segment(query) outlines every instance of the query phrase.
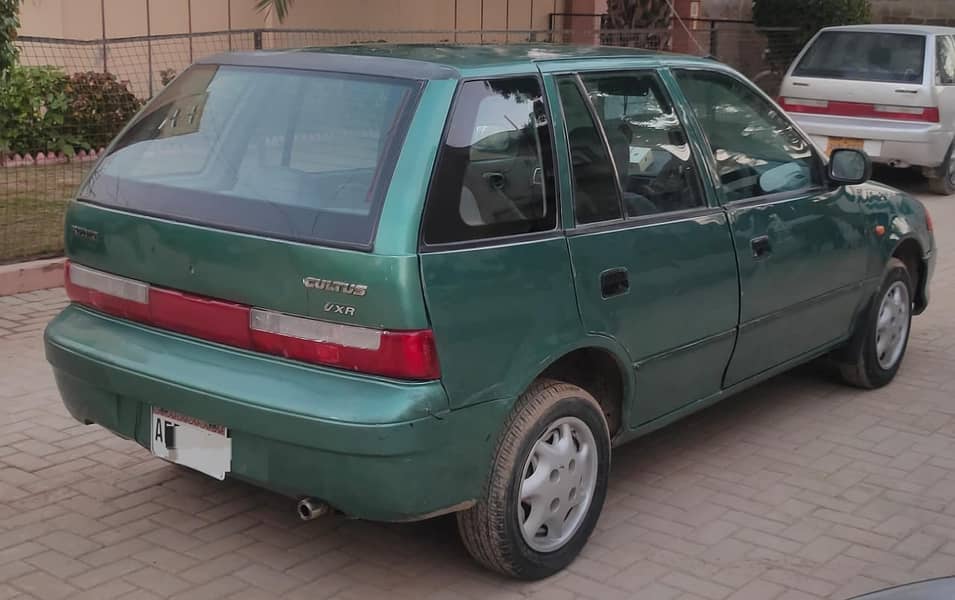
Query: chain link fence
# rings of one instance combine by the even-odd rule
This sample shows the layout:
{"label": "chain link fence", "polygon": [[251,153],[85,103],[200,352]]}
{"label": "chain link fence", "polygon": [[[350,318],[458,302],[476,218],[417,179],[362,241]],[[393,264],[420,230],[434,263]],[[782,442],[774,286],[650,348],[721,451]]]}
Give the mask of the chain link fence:
{"label": "chain link fence", "polygon": [[250,30],[83,41],[32,37],[20,37],[20,66],[0,90],[0,264],[29,258],[57,255],[63,250],[63,216],[67,203],[100,153],[141,105],[195,60],[221,52],[360,44],[398,43],[413,44],[599,44],[668,51],[680,43],[691,53],[716,57],[771,87],[786,65],[771,63],[768,48],[786,47],[786,37],[795,38],[790,30],[760,30],[743,23],[705,23],[688,31],[668,29],[615,30],[425,31]]}

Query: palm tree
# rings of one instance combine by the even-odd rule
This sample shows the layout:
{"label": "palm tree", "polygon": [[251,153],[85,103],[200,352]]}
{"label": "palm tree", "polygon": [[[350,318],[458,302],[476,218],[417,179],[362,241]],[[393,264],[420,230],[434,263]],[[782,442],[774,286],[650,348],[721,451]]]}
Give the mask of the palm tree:
{"label": "palm tree", "polygon": [[293,0],[256,0],[256,9],[259,11],[265,11],[267,14],[274,11],[280,23],[284,21],[293,3]]}
{"label": "palm tree", "polygon": [[607,4],[608,22],[610,29],[629,29],[646,28],[660,29],[668,27],[671,14],[670,3],[665,0],[609,0]]}
{"label": "palm tree", "polygon": [[20,25],[19,12],[21,0],[0,0],[0,78],[5,77],[7,72],[17,63],[18,52],[15,42],[17,38],[17,32]]}

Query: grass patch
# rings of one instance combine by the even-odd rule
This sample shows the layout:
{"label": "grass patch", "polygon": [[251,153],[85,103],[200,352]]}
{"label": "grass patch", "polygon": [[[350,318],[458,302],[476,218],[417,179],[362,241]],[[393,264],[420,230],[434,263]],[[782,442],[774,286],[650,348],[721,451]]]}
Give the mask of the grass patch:
{"label": "grass patch", "polygon": [[60,165],[0,168],[0,264],[63,253],[63,218],[69,199],[73,197],[90,164],[69,163]]}

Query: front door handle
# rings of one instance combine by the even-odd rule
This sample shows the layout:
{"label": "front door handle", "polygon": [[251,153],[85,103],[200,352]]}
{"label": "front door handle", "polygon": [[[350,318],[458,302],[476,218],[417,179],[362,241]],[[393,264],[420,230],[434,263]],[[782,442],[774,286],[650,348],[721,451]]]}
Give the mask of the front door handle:
{"label": "front door handle", "polygon": [[764,235],[751,239],[751,246],[753,254],[753,257],[758,259],[765,257],[770,254],[772,250],[769,237]]}
{"label": "front door handle", "polygon": [[619,295],[626,294],[629,290],[629,276],[626,268],[615,268],[603,272],[600,276],[601,292],[604,299]]}

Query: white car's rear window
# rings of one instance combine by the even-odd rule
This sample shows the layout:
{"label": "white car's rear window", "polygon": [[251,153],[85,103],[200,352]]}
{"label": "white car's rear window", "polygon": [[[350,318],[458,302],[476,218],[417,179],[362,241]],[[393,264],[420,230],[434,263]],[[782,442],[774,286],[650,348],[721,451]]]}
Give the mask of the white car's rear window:
{"label": "white car's rear window", "polygon": [[922,83],[927,39],[922,35],[876,32],[838,31],[827,31],[818,36],[804,55],[793,72],[794,76],[899,83]]}
{"label": "white car's rear window", "polygon": [[92,174],[79,196],[83,200],[171,219],[280,238],[369,248],[377,222],[379,206],[390,179],[420,85],[419,81],[336,73],[250,67],[196,65],[174,81],[138,115]]}

